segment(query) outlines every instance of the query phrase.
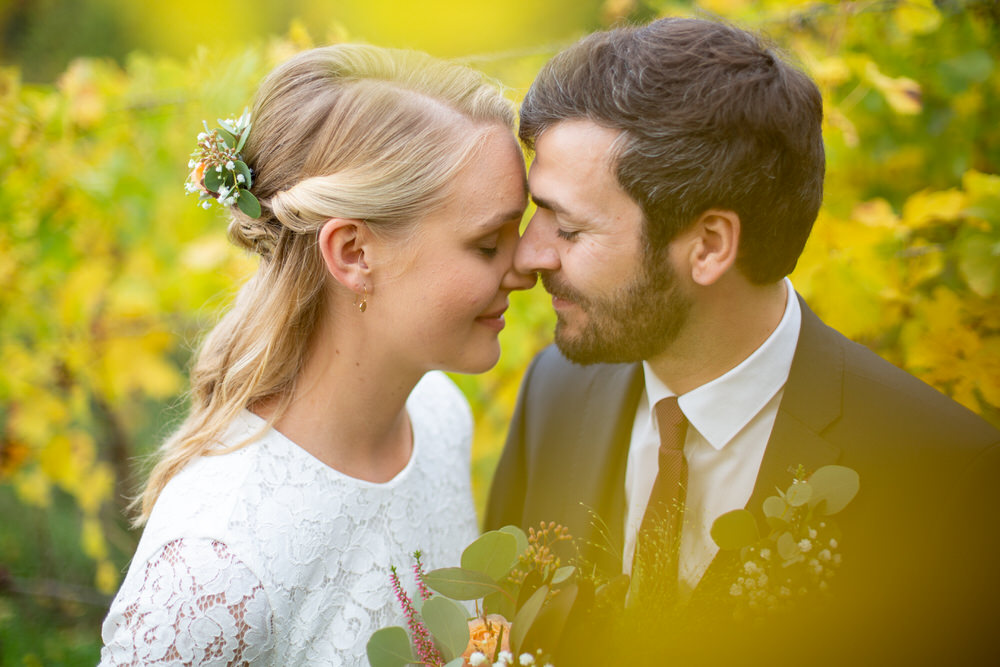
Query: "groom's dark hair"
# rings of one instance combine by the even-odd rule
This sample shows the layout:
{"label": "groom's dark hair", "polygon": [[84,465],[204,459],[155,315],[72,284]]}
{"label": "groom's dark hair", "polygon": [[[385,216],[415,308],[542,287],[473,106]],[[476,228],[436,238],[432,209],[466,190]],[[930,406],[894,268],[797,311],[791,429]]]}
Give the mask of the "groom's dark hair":
{"label": "groom's dark hair", "polygon": [[619,183],[640,206],[646,218],[645,237],[651,250],[660,250],[709,208],[731,209],[741,217],[741,236],[737,265],[747,278],[756,283],[774,282],[793,271],[821,204],[825,160],[821,133],[822,101],[817,87],[807,75],[780,59],[759,37],[732,26],[700,19],[662,19],[642,27],[625,27],[590,35],[548,62],[530,88],[521,108],[520,137],[530,149],[543,130],[563,120],[585,119],[623,133],[616,147],[615,166]]}

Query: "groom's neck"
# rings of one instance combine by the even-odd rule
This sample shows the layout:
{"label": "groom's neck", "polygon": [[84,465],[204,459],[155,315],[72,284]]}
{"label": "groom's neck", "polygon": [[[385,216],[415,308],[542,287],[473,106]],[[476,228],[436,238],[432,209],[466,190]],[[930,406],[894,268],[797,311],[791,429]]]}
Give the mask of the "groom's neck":
{"label": "groom's neck", "polygon": [[646,360],[659,379],[678,395],[684,394],[721,376],[741,363],[765,342],[779,324],[784,313],[787,298],[795,298],[794,294],[786,294],[785,281],[763,285],[753,285],[740,276],[731,276],[726,280],[705,288],[697,288],[687,321],[678,336],[660,355]]}

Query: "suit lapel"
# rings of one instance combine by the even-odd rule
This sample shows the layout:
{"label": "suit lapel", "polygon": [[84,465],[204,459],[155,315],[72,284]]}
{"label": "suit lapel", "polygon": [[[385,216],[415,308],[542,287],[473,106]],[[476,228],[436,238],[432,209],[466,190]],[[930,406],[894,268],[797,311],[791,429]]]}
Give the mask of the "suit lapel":
{"label": "suit lapel", "polygon": [[776,487],[785,490],[791,481],[794,469],[801,465],[808,471],[835,462],[840,454],[839,449],[822,438],[821,432],[841,415],[844,363],[844,351],[839,341],[830,335],[830,331],[799,298],[802,316],[799,338],[789,375],[753,492],[747,506],[763,523],[761,505],[767,496],[775,494]]}
{"label": "suit lapel", "polygon": [[593,558],[603,566],[620,572],[624,535],[624,514],[625,510],[624,479],[632,428],[638,401],[644,386],[641,364],[603,366],[592,379],[585,392],[583,404],[576,408],[581,411],[577,443],[589,443],[576,458],[577,463],[572,483],[580,491],[576,495],[582,506],[575,509],[588,515],[593,511],[603,526],[594,524],[592,516],[587,516],[583,524],[589,527],[581,536],[587,542],[599,547]]}
{"label": "suit lapel", "polygon": [[[800,465],[810,472],[824,465],[835,463],[841,454],[839,448],[825,440],[820,433],[840,416],[842,407],[844,351],[841,343],[799,297],[802,316],[799,338],[782,398],[751,497],[746,505],[763,529],[767,524],[761,507],[765,498],[787,488],[793,477],[794,470]],[[701,580],[706,583],[717,579],[734,561],[731,554],[720,551]],[[699,582],[698,590],[700,595],[703,588]]]}

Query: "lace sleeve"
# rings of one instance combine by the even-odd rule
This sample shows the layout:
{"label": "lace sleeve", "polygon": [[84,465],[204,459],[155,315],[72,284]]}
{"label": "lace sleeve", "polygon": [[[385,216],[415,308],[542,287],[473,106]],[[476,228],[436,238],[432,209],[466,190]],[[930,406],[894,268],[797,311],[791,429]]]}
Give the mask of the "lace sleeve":
{"label": "lace sleeve", "polygon": [[112,605],[102,631],[105,643],[100,665],[242,665],[265,659],[273,643],[270,606],[260,580],[222,542],[206,539],[179,539],[166,544],[147,561],[141,577],[135,572],[128,578]]}

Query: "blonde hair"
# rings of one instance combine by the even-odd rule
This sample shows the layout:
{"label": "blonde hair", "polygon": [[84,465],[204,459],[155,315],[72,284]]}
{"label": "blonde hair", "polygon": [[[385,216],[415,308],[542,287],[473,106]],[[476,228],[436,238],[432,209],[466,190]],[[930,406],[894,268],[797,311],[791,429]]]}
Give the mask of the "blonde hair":
{"label": "blonde hair", "polygon": [[358,45],[340,45],[304,51],[278,67],[263,81],[252,108],[252,128],[242,155],[254,174],[252,191],[262,203],[262,217],[252,220],[234,208],[228,234],[234,243],[262,255],[257,273],[240,289],[234,303],[203,342],[191,372],[190,411],[178,430],[163,444],[142,496],[137,525],[144,523],[167,482],[195,457],[232,451],[251,441],[224,448],[218,446],[226,429],[242,410],[268,399],[277,399],[271,423],[286,410],[313,332],[325,305],[324,266],[316,241],[318,229],[331,217],[362,218],[373,233],[404,236],[418,219],[441,204],[448,184],[472,157],[487,129],[498,124],[513,129],[514,111],[497,86],[473,70],[419,53]]}

